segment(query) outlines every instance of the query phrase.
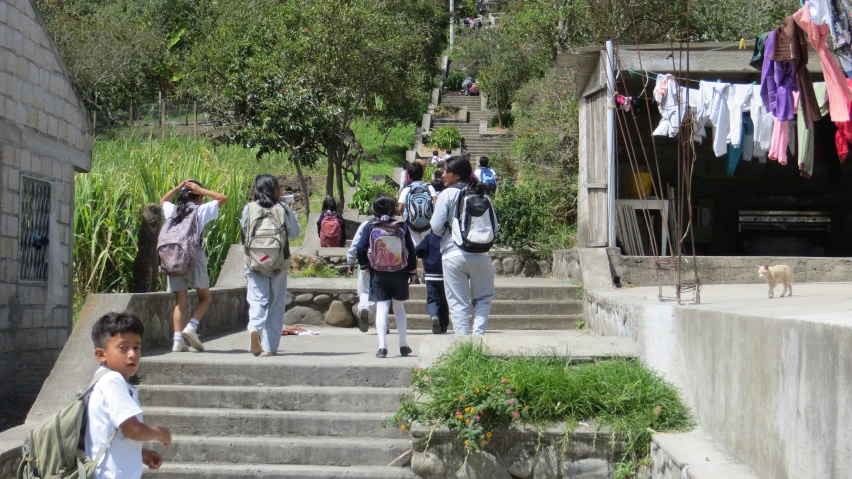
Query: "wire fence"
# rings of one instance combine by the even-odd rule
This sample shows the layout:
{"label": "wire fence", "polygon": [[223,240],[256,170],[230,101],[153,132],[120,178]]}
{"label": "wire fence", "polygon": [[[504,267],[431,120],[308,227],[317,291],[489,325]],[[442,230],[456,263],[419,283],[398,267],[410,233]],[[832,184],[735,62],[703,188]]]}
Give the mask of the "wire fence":
{"label": "wire fence", "polygon": [[162,134],[176,130],[186,134],[202,135],[213,129],[213,125],[210,120],[208,106],[200,102],[186,101],[158,101],[141,103],[131,102],[122,108],[114,109],[103,108],[98,110],[90,109],[91,121],[96,134],[127,128],[142,128],[154,133],[159,129]]}

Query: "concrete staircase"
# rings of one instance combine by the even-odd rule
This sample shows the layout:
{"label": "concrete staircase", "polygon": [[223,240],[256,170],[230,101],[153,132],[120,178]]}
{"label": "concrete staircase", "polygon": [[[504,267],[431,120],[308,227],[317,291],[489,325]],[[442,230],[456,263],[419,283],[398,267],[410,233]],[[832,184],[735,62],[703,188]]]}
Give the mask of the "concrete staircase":
{"label": "concrete staircase", "polygon": [[[497,112],[492,110],[483,110],[481,106],[481,96],[465,96],[456,92],[444,92],[441,96],[441,104],[458,107],[459,108],[466,107],[469,113],[469,122],[461,123],[439,118],[435,118],[433,122],[433,128],[445,125],[454,126],[460,130],[464,139],[463,149],[471,154],[473,165],[478,167],[478,157],[487,156],[491,157],[499,153],[507,153],[511,147],[512,139],[510,135],[481,135],[479,128],[480,120],[490,120]],[[459,67],[451,65],[451,67]]]}
{"label": "concrete staircase", "polygon": [[[577,321],[584,320],[582,300],[578,299],[580,287],[547,279],[507,278],[496,278],[496,295],[489,318],[489,330],[559,330],[574,329]],[[425,305],[426,290],[424,285],[410,286],[410,299],[406,304],[406,314],[408,321],[408,330],[431,330],[431,320],[427,313]],[[392,314],[391,319],[391,327],[396,329],[395,320]]]}
{"label": "concrete staircase", "polygon": [[[145,359],[140,370],[140,398],[144,407],[146,423],[171,427],[174,442],[169,446],[153,445],[164,457],[164,466],[158,471],[146,471],[144,478],[208,478],[223,479],[257,477],[282,479],[319,478],[399,479],[415,477],[408,468],[411,444],[406,434],[397,428],[381,428],[381,422],[396,412],[400,395],[410,383],[410,372],[417,358],[401,358],[394,347],[386,360],[375,359],[375,338],[353,330],[329,329],[316,337],[283,337],[279,357],[254,357],[247,352],[248,338],[245,332],[235,333],[206,342],[206,352],[197,354],[164,352]],[[402,456],[391,468],[387,465]]]}

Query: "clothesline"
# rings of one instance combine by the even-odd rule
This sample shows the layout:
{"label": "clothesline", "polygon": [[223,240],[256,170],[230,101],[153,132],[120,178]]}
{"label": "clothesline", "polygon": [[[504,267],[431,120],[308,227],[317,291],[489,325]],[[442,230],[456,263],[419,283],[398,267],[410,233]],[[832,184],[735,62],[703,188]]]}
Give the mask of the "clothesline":
{"label": "clothesline", "polygon": [[[628,68],[627,72],[631,74],[641,76],[651,80],[656,80],[657,76],[655,75],[660,75],[660,73],[655,72],[647,70],[643,72],[638,72]],[[677,77],[673,77],[680,81],[687,81],[696,83],[700,83],[700,80],[686,79]],[[649,73],[656,76],[647,75]]]}

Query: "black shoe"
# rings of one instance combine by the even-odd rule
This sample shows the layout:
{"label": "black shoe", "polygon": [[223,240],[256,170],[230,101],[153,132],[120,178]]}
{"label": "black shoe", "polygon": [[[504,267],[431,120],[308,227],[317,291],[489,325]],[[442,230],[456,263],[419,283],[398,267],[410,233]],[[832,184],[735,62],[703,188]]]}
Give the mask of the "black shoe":
{"label": "black shoe", "polygon": [[447,333],[447,327],[441,327],[441,331],[440,329],[441,334],[443,334]]}
{"label": "black shoe", "polygon": [[386,329],[386,334],[390,334],[390,330],[389,325]]}
{"label": "black shoe", "polygon": [[402,347],[400,347],[400,352],[401,356],[406,357],[412,353],[412,351],[410,347],[406,346]]}
{"label": "black shoe", "polygon": [[358,314],[358,327],[360,331],[366,333],[369,328],[369,309],[361,309]]}
{"label": "black shoe", "polygon": [[377,350],[376,357],[381,358],[386,358],[387,356],[387,349],[381,348]]}
{"label": "black shoe", "polygon": [[440,321],[438,317],[434,316],[431,318],[432,324],[432,333],[435,334],[440,334],[441,330]]}

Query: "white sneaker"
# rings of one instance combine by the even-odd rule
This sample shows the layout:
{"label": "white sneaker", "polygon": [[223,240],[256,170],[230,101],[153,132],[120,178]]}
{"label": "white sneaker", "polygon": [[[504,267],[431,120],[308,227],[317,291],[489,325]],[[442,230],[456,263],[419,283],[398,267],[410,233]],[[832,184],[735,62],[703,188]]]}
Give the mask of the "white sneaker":
{"label": "white sneaker", "polygon": [[252,330],[250,333],[250,352],[255,356],[259,356],[262,352],[262,347],[260,339],[260,333],[256,330]]}
{"label": "white sneaker", "polygon": [[186,352],[190,351],[188,346],[182,338],[181,340],[173,342],[173,347],[172,352]]}
{"label": "white sneaker", "polygon": [[277,351],[267,351],[263,353],[265,357],[266,356],[275,356],[277,355]]}
{"label": "white sneaker", "polygon": [[182,334],[183,338],[188,341],[190,345],[194,348],[199,351],[204,351],[204,346],[197,333],[196,328],[189,325],[183,330]]}

